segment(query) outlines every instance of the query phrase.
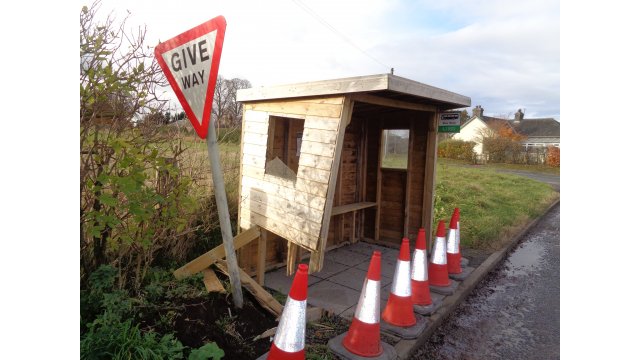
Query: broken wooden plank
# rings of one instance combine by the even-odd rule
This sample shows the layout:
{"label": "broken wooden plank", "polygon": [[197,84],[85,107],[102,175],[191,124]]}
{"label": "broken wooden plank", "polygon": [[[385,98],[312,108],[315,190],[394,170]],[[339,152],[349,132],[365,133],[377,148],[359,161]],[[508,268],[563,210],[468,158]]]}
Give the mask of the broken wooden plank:
{"label": "broken wooden plank", "polygon": [[287,276],[291,276],[295,273],[297,269],[296,264],[300,259],[299,250],[299,246],[291,241],[288,241],[287,267],[287,271],[286,272]]}
{"label": "broken wooden plank", "polygon": [[[274,297],[240,268],[240,278],[241,282],[250,293],[253,294],[256,299],[263,307],[276,316],[281,316],[284,306],[277,301]],[[214,265],[218,267],[222,272],[228,275],[227,265],[225,260],[217,259],[214,261]]]}
{"label": "broken wooden plank", "polygon": [[211,268],[207,268],[202,271],[204,278],[204,283],[206,288],[208,292],[216,292],[227,293],[224,287],[215,273]]}
{"label": "broken wooden plank", "polygon": [[[180,268],[174,271],[174,276],[178,279],[182,279],[195,274],[203,270],[213,264],[214,259],[221,259],[225,257],[225,252],[224,245],[222,244],[198,257]],[[254,226],[249,229],[241,233],[234,237],[233,242],[234,247],[236,250],[249,243],[260,235],[259,227]]]}
{"label": "broken wooden plank", "polygon": [[257,264],[256,269],[257,281],[259,285],[264,286],[264,280],[266,260],[267,231],[267,230],[261,228],[261,234],[258,243]]}

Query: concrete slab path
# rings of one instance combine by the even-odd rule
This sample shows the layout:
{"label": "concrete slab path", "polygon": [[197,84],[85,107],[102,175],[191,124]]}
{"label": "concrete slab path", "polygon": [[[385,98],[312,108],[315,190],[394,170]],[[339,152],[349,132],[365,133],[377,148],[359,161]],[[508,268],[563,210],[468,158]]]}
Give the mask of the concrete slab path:
{"label": "concrete slab path", "polygon": [[[386,303],[385,290],[391,285],[398,253],[397,249],[389,248],[363,242],[353,244],[329,251],[325,255],[324,266],[321,272],[309,275],[307,304],[319,307],[348,319],[352,318],[361,292],[373,251],[378,250],[382,253],[381,274],[381,285],[383,289],[381,296],[381,309]],[[289,292],[293,276],[286,276],[286,266],[265,274],[265,287],[275,290],[285,295]]]}

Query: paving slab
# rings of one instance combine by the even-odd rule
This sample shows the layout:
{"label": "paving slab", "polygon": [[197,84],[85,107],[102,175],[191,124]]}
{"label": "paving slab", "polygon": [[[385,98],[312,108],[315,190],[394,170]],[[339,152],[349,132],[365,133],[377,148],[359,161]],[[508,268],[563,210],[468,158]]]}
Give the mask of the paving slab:
{"label": "paving slab", "polygon": [[397,260],[399,253],[399,249],[389,248],[385,248],[382,253],[382,256],[383,260],[393,261],[393,262],[397,261]]}
{"label": "paving slab", "polygon": [[361,241],[354,244],[348,245],[348,246],[349,251],[352,251],[360,253],[369,257],[370,258],[373,254],[374,251],[379,251],[382,253],[389,248],[378,245],[366,243]]}
{"label": "paving slab", "polygon": [[461,267],[467,267],[469,263],[469,259],[467,258],[462,257],[461,260]]}
{"label": "paving slab", "polygon": [[[281,293],[286,295],[289,293],[293,279],[293,275],[288,277],[286,274],[286,267],[284,267],[279,269],[265,274],[265,287],[275,290]],[[308,280],[308,286],[310,286],[322,280],[322,279],[309,275]]]}
{"label": "paving slab", "polygon": [[308,287],[308,296],[307,301],[309,305],[321,307],[336,314],[340,314],[350,307],[357,303],[360,295],[360,291],[356,291],[345,286],[327,281],[321,281]]}
{"label": "paving slab", "polygon": [[330,259],[327,254],[324,261],[323,267],[321,271],[316,273],[312,273],[313,276],[323,279],[325,279],[343,271],[350,268],[349,266],[336,262]]}
{"label": "paving slab", "polygon": [[[381,261],[381,276],[392,280],[394,275],[396,261],[395,263],[395,259],[393,262]],[[359,265],[355,266],[355,268],[361,270],[368,271],[369,265],[369,261],[361,263]]]}
{"label": "paving slab", "polygon": [[369,262],[371,256],[360,253],[353,251],[348,250],[348,246],[329,251],[325,254],[325,258],[327,258],[338,263],[352,267],[356,266],[363,262]]}
{"label": "paving slab", "polygon": [[347,350],[342,344],[343,339],[345,338],[348,332],[346,332],[333,338],[328,342],[328,346],[331,352],[335,354],[338,358],[342,359],[351,360],[393,360],[397,359],[397,354],[394,347],[390,345],[385,342],[381,341],[381,345],[383,349],[382,354],[376,357],[364,357],[356,355]]}
{"label": "paving slab", "polygon": [[[342,285],[357,291],[361,293],[364,282],[367,275],[367,271],[362,270],[355,268],[350,268],[342,272],[332,276],[325,280]],[[382,287],[392,282],[392,279],[385,277],[381,277],[380,281]]]}

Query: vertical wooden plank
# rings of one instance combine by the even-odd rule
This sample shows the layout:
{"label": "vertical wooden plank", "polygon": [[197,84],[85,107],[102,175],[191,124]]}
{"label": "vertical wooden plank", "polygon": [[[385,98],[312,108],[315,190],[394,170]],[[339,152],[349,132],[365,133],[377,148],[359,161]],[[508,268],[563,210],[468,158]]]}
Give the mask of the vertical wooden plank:
{"label": "vertical wooden plank", "polygon": [[[362,120],[362,127],[361,134],[363,134],[360,143],[362,151],[360,154],[361,160],[361,170],[360,175],[358,181],[361,185],[361,190],[360,197],[358,201],[361,202],[366,201],[366,189],[367,185],[366,178],[367,171],[368,147],[367,143],[368,139],[368,126],[366,126],[366,122]],[[360,238],[364,237],[364,232],[365,212],[360,210],[360,224],[357,235],[359,239]]]}
{"label": "vertical wooden plank", "polygon": [[328,187],[323,220],[320,234],[319,245],[316,251],[312,253],[309,265],[309,269],[310,273],[318,272],[322,269],[331,215],[331,210],[333,206],[338,169],[340,165],[343,141],[346,127],[350,124],[353,109],[354,101],[346,97],[342,109],[340,122],[332,166]]}
{"label": "vertical wooden plank", "polygon": [[242,188],[243,160],[242,162],[243,156],[244,141],[245,131],[245,117],[246,109],[243,105],[243,113],[241,127],[240,152],[239,156],[240,160],[239,176],[238,183],[239,181],[238,188],[238,207],[237,230],[236,234],[240,234],[242,232],[240,219],[241,215],[242,197]]}
{"label": "vertical wooden plank", "polygon": [[266,257],[267,235],[267,230],[261,228],[260,232],[260,236],[258,240],[258,245],[257,262],[256,269],[257,277],[257,281],[259,285],[264,286],[264,279],[266,263]]}
{"label": "vertical wooden plank", "polygon": [[416,119],[412,117],[411,121],[408,148],[407,173],[406,180],[406,184],[404,213],[403,236],[408,238],[409,214],[410,210],[411,194],[411,185],[412,175],[414,171],[412,169],[412,156],[415,138],[415,132],[416,130],[415,125]]}
{"label": "vertical wooden plank", "polygon": [[287,268],[287,275],[290,276],[294,274],[296,270],[296,264],[299,260],[299,246],[296,244],[288,240]]}
{"label": "vertical wooden plank", "polygon": [[350,239],[350,243],[353,244],[356,242],[356,213],[360,213],[360,211],[353,211],[352,214],[352,222]]}
{"label": "vertical wooden plank", "polygon": [[[343,188],[342,190],[343,182],[343,166],[342,160],[338,172],[338,178],[336,188],[336,192],[337,204],[334,204],[334,206],[342,205],[342,196]],[[345,226],[344,218],[344,214],[340,214],[338,221],[338,230],[334,236],[338,239],[334,244],[339,244],[343,241],[344,237],[344,224]]]}
{"label": "vertical wooden plank", "polygon": [[381,127],[377,133],[378,139],[378,150],[379,152],[377,168],[376,199],[377,205],[376,209],[375,226],[375,231],[374,240],[379,242],[380,223],[381,203],[382,205],[381,196],[382,175],[381,164],[384,150],[382,144],[382,134],[385,128]]}
{"label": "vertical wooden plank", "polygon": [[425,173],[423,206],[423,214],[422,225],[424,228],[427,236],[428,250],[431,249],[431,241],[433,237],[433,230],[432,226],[433,220],[433,208],[435,195],[436,175],[437,165],[436,167],[437,151],[437,120],[438,112],[434,113],[431,113],[428,125],[426,152]]}

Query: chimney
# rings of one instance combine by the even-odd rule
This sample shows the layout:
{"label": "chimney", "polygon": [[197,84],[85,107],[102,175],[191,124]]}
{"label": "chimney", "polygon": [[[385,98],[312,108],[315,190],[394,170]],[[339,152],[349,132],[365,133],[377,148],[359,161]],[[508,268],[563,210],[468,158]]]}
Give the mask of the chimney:
{"label": "chimney", "polygon": [[520,124],[520,123],[523,119],[524,115],[521,109],[518,109],[518,110],[515,114],[514,124]]}
{"label": "chimney", "polygon": [[484,109],[479,105],[477,105],[472,111],[473,116],[476,117],[482,118],[483,117],[483,113]]}

